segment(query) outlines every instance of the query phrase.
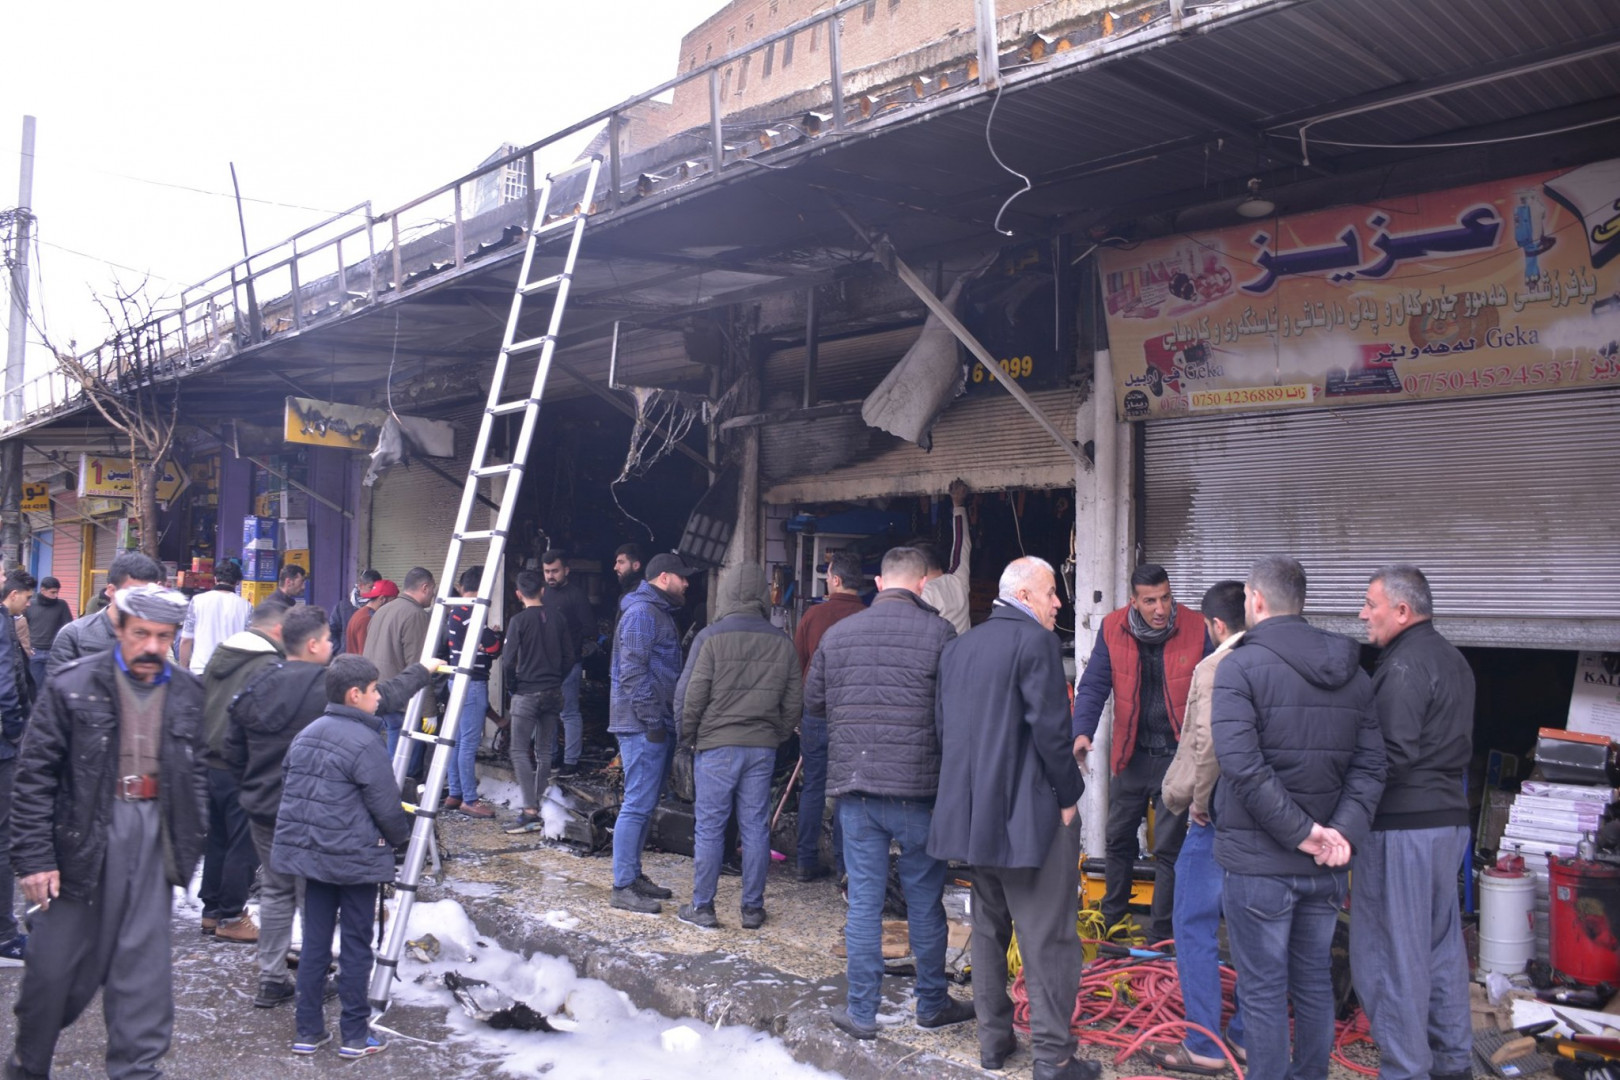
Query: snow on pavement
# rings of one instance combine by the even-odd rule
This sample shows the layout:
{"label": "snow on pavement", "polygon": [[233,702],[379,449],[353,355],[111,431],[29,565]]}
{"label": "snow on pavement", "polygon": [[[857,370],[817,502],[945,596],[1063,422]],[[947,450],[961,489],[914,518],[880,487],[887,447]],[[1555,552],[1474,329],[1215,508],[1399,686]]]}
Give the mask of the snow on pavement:
{"label": "snow on pavement", "polygon": [[[402,1004],[446,1008],[450,1039],[502,1061],[501,1070],[510,1076],[657,1076],[662,1080],[818,1080],[837,1076],[796,1062],[779,1039],[745,1026],[712,1027],[694,1020],[673,1020],[651,1010],[636,1010],[626,995],[600,980],[581,978],[566,959],[539,954],[527,959],[480,937],[461,905],[452,899],[414,904],[408,926],[411,941],[430,934],[441,944],[438,959],[431,963],[403,958],[393,997]],[[497,1031],[468,1017],[442,983],[443,974],[451,970],[487,982],[546,1016],[564,1011],[578,1023],[578,1030],[566,1033]],[[691,1045],[686,1051],[665,1049],[666,1043]],[[664,1035],[680,1027],[693,1034]]]}

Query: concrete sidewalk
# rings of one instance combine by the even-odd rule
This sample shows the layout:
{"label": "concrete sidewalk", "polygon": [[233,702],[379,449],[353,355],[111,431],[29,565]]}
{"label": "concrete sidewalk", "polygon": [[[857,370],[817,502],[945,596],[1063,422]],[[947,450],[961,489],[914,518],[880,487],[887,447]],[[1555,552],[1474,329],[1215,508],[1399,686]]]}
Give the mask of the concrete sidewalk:
{"label": "concrete sidewalk", "polygon": [[450,812],[439,819],[445,882],[421,889],[422,900],[450,898],[460,901],[481,931],[504,947],[524,954],[540,952],[567,957],[581,974],[602,980],[628,994],[636,1005],[712,1023],[747,1024],[782,1038],[796,1059],[855,1079],[883,1077],[887,1080],[1030,1075],[1032,1064],[1025,1039],[1000,1075],[980,1071],[973,1023],[931,1032],[915,1026],[911,977],[885,978],[880,1038],[864,1043],[841,1034],[825,1017],[844,1002],[844,960],[833,951],[841,947],[845,905],[833,880],[799,884],[786,863],[773,863],[766,891],[767,923],[758,932],[739,929],[740,878],[721,876],[715,904],[723,929],[708,931],[678,921],[674,909],[691,896],[692,861],[687,857],[649,852],[643,863],[648,876],[676,893],[660,916],[639,915],[610,908],[611,860],[603,855],[584,857],[537,834],[510,836],[501,831],[512,815],[504,813],[498,822],[475,821]]}

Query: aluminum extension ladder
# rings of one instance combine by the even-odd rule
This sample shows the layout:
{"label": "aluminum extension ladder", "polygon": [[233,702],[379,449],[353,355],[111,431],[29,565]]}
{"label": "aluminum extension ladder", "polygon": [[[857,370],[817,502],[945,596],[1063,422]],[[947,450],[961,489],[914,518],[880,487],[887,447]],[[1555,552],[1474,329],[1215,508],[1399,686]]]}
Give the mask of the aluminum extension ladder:
{"label": "aluminum extension ladder", "polygon": [[[445,714],[435,734],[422,730],[422,693],[410,703],[393,760],[395,780],[403,785],[412,750],[420,742],[433,748],[405,859],[395,883],[399,903],[372,972],[368,995],[374,1019],[387,1009],[426,856],[435,846],[434,829],[447,769],[453,753],[457,724],[472,670],[468,650],[476,650],[487,623],[492,592],[500,576],[507,536],[517,505],[523,472],[536,428],[542,396],[554,353],[589,210],[603,161],[597,155],[547,176],[542,186],[494,373],[423,648],[422,663],[432,665],[448,609],[456,605],[471,609],[461,656],[453,657],[453,677]],[[481,541],[489,542],[477,597],[463,598],[453,595],[464,543]],[[487,464],[487,455],[496,419],[522,413],[522,428],[513,448],[511,463]],[[507,476],[493,528],[470,529],[481,479]],[[530,280],[537,248],[566,229],[572,233],[561,273]],[[554,294],[547,332],[535,337],[518,338],[525,298],[548,292]],[[585,186],[572,212],[548,222],[546,218],[556,184],[583,173]],[[532,383],[526,396],[509,397],[506,383],[513,358],[537,353],[538,359]]]}

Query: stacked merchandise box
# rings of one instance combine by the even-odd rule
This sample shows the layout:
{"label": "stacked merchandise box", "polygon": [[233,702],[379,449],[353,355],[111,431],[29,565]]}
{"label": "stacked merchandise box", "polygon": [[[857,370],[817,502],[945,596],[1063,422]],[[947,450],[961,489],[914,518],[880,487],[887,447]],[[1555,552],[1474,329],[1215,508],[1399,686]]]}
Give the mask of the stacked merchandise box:
{"label": "stacked merchandise box", "polygon": [[275,582],[277,575],[277,552],[278,522],[272,518],[251,515],[244,519],[242,556],[244,580],[250,582]]}
{"label": "stacked merchandise box", "polygon": [[255,607],[270,596],[276,589],[276,581],[244,581],[240,587],[240,595]]}

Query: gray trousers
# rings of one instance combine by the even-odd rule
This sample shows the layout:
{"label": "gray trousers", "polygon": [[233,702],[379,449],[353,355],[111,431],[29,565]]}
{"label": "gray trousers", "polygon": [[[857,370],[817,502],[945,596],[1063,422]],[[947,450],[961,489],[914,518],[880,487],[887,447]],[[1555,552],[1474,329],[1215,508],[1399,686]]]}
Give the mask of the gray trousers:
{"label": "gray trousers", "polygon": [[513,767],[522,792],[525,809],[538,809],[549,783],[552,754],[563,702],[561,689],[513,695],[510,712],[510,750]]}
{"label": "gray trousers", "polygon": [[1432,1074],[1452,1074],[1470,1071],[1472,1039],[1467,962],[1459,914],[1458,874],[1470,836],[1466,825],[1416,830],[1374,830],[1357,850],[1352,866],[1354,895],[1349,922],[1353,985],[1380,1051],[1380,1080],[1418,1080]]}
{"label": "gray trousers", "polygon": [[1081,828],[1078,818],[1072,825],[1057,828],[1041,867],[1016,869],[973,867],[971,959],[974,973],[974,1002],[981,1053],[994,1054],[1012,1041],[1013,1004],[1008,993],[1007,951],[1016,928],[1029,1001],[1033,1058],[1040,1062],[1060,1064],[1074,1055],[1078,1043],[1071,1025],[1084,958],[1077,928]]}
{"label": "gray trousers", "polygon": [[17,1020],[16,1057],[27,1072],[48,1076],[59,1033],[74,1022],[101,988],[108,1040],[106,1063],[109,1080],[147,1080],[161,1076],[158,1063],[170,1046],[173,1018],[170,917],[172,894],[162,865],[159,812],[157,801],[127,802],[114,799],[100,886],[94,904],[60,897],[35,916],[26,951],[25,969],[14,1008]]}
{"label": "gray trousers", "polygon": [[1109,928],[1127,916],[1134,868],[1139,849],[1138,832],[1151,802],[1155,815],[1154,842],[1154,886],[1150,925],[1146,928],[1148,944],[1172,938],[1175,865],[1186,834],[1187,814],[1171,814],[1162,799],[1162,782],[1173,755],[1150,756],[1138,747],[1122,770],[1111,777],[1106,831],[1105,894],[1100,909]]}
{"label": "gray trousers", "polygon": [[260,888],[259,937],[257,945],[257,960],[262,981],[287,983],[291,982],[286,956],[291,945],[294,916],[303,906],[304,879],[273,871],[270,859],[274,830],[273,826],[251,821],[250,828],[260,865]]}

